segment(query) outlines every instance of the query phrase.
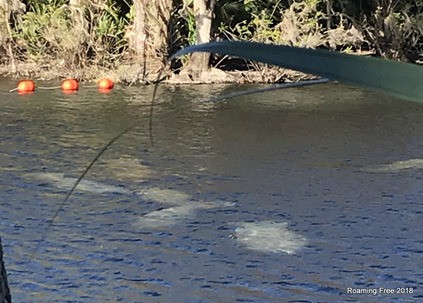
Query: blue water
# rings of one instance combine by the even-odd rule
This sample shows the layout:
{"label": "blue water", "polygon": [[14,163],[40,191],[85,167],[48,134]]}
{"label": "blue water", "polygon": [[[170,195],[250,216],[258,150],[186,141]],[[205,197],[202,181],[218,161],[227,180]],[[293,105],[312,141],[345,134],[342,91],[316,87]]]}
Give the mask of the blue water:
{"label": "blue water", "polygon": [[[393,164],[423,157],[423,106],[394,99],[335,84],[268,92],[214,103],[200,101],[212,94],[218,95],[244,87],[219,86],[161,87],[154,113],[152,146],[148,130],[151,87],[117,88],[112,94],[99,94],[96,90],[83,87],[76,95],[63,95],[58,91],[41,91],[23,96],[7,93],[15,84],[4,80],[0,84],[2,109],[0,113],[0,233],[14,302],[370,302],[416,302],[423,297],[422,168],[418,162],[402,170]],[[85,190],[76,190],[51,228],[49,222],[67,193],[66,181],[78,176],[108,140],[136,121],[139,125],[110,148],[86,176],[86,180],[103,187],[94,191],[87,182]],[[146,219],[151,212],[176,209],[174,217],[164,217],[158,226],[150,226]],[[254,230],[241,232],[242,226],[256,226]],[[379,171],[370,169],[381,165],[391,168]]]}

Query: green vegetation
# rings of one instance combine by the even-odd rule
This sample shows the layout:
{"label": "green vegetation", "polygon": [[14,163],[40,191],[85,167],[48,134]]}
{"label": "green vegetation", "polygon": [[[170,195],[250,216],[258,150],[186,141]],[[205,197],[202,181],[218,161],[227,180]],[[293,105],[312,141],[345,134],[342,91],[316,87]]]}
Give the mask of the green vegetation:
{"label": "green vegetation", "polygon": [[16,43],[15,52],[20,60],[27,60],[45,64],[53,61],[58,62],[66,68],[76,68],[91,64],[109,67],[120,59],[125,53],[127,46],[125,38],[125,29],[131,20],[130,16],[120,17],[120,11],[113,1],[103,1],[104,6],[97,5],[94,0],[83,6],[68,5],[65,0],[46,0],[44,1],[30,1],[27,12],[20,16],[13,29],[12,34],[13,39]]}
{"label": "green vegetation", "polygon": [[[404,1],[394,0],[272,0],[268,1],[248,0],[140,0],[136,1],[126,0],[0,0],[0,11],[4,17],[0,25],[0,51],[3,65],[17,76],[32,73],[39,76],[46,76],[54,77],[70,75],[82,78],[95,78],[101,73],[114,73],[119,80],[146,81],[153,79],[169,55],[186,46],[216,40],[239,40],[308,48],[320,48],[364,55],[373,55],[390,59],[418,63],[423,62],[423,2],[419,0]],[[168,74],[184,72],[192,79],[205,79],[210,68],[214,66],[228,70],[236,68],[260,71],[262,75],[269,75],[273,68],[266,64],[235,60],[226,56],[186,56],[174,62]],[[202,16],[209,16],[212,20],[211,25],[207,25]],[[273,78],[267,81],[274,81],[280,78]]]}

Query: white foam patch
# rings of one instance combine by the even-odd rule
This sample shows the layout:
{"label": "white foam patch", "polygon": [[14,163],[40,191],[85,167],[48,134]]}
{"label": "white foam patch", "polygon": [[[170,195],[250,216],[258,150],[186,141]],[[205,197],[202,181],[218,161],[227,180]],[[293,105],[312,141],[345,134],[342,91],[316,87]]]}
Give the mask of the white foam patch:
{"label": "white foam patch", "polygon": [[276,253],[285,252],[283,253],[294,254],[307,244],[307,239],[303,236],[287,229],[287,222],[279,223],[271,221],[262,221],[258,222],[254,222],[238,223],[235,232],[235,237],[237,240],[251,250]]}
{"label": "white foam patch", "polygon": [[[48,182],[60,189],[67,189],[69,190],[73,187],[77,180],[77,178],[65,177],[63,173],[32,173],[30,174],[26,174],[25,176],[30,178]],[[125,188],[109,185],[103,183],[86,180],[82,179],[76,188],[77,191],[82,191],[96,193],[112,193],[131,194],[131,191]]]}
{"label": "white foam patch", "polygon": [[383,173],[394,172],[411,169],[423,169],[423,159],[408,159],[410,160],[399,161],[395,161],[391,163],[375,166],[361,169],[364,171],[369,172]]}

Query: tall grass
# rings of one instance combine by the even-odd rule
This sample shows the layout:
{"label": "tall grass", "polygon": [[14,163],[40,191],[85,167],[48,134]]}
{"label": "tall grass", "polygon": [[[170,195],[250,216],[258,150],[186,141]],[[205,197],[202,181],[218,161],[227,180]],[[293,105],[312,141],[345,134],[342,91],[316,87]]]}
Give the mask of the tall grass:
{"label": "tall grass", "polygon": [[17,23],[14,29],[13,35],[17,45],[20,58],[40,63],[45,62],[58,61],[66,67],[72,67],[81,66],[92,63],[104,66],[109,66],[122,56],[127,43],[124,36],[127,21],[121,17],[118,7],[111,0],[103,1],[98,0],[81,2],[77,5],[66,4],[67,1],[59,0],[47,0],[45,1],[32,1],[28,12],[21,16],[21,22]]}

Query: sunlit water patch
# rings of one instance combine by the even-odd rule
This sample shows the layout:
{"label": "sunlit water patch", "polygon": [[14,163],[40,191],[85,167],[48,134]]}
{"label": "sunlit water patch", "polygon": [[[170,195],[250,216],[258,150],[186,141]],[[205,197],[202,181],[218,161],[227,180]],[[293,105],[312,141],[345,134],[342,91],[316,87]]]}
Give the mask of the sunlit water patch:
{"label": "sunlit water patch", "polygon": [[234,238],[248,248],[257,251],[277,253],[284,252],[284,253],[293,254],[297,252],[307,244],[307,239],[303,236],[297,233],[290,231],[287,227],[287,222],[280,223],[269,221],[261,221],[259,222],[252,222],[238,223],[235,232]]}
{"label": "sunlit water patch", "polygon": [[114,159],[109,159],[106,161],[100,161],[99,166],[103,174],[109,176],[113,177],[113,179],[127,181],[143,181],[148,179],[154,177],[157,173],[148,166],[143,163],[142,159],[134,158],[129,155],[123,155],[118,158]]}

